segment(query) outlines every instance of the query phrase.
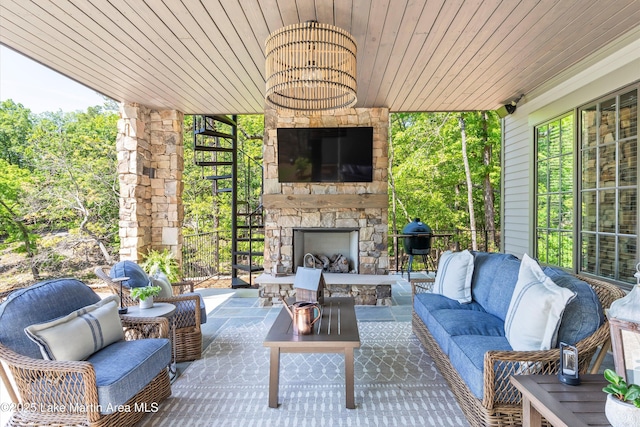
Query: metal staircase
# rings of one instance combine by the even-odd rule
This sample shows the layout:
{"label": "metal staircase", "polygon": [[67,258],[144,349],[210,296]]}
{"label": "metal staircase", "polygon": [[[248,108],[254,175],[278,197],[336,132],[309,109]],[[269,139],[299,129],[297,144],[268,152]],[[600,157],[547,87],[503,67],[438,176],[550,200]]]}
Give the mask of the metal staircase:
{"label": "metal staircase", "polygon": [[261,201],[263,179],[261,162],[251,157],[239,146],[237,116],[215,115],[194,116],[194,144],[195,164],[203,168],[203,178],[211,181],[213,194],[231,193],[231,288],[247,288],[254,287],[253,276],[263,270],[264,240],[263,211]]}

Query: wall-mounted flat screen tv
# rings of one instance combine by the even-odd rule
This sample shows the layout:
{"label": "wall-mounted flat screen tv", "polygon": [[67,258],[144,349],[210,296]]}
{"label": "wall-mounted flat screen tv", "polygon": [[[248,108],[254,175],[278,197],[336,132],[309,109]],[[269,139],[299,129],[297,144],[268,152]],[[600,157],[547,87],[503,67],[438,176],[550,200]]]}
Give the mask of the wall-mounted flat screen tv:
{"label": "wall-mounted flat screen tv", "polygon": [[371,182],[373,178],[373,127],[343,127],[339,128],[277,128],[278,148],[278,176],[279,182]]}

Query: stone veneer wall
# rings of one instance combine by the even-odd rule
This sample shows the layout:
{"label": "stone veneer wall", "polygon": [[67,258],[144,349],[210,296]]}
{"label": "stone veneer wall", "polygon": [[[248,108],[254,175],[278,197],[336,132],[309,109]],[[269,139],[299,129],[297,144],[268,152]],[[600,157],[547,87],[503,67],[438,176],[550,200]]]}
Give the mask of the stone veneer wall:
{"label": "stone veneer wall", "polygon": [[150,249],[160,250],[169,248],[180,262],[182,258],[182,235],[181,230],[184,213],[182,201],[184,160],[183,131],[183,113],[173,110],[154,110],[135,103],[120,104],[120,118],[118,122],[118,133],[116,142],[120,188],[120,259],[137,261]]}
{"label": "stone veneer wall", "polygon": [[[292,260],[293,254],[293,228],[359,228],[359,274],[388,274],[388,262],[387,236],[388,230],[388,142],[389,112],[387,108],[353,108],[332,112],[304,113],[270,109],[265,110],[264,172],[265,242],[264,268],[268,273],[280,255],[280,260],[286,271],[293,272]],[[277,127],[352,127],[356,126],[373,126],[373,182],[363,183],[278,183],[277,162]]]}

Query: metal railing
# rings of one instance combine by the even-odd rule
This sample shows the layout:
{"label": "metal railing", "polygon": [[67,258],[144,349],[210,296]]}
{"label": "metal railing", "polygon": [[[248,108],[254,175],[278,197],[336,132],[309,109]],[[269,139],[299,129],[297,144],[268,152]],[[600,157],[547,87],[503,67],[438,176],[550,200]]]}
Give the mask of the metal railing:
{"label": "metal railing", "polygon": [[[183,277],[193,279],[204,279],[219,276],[226,276],[231,274],[231,233],[227,231],[218,231],[184,236],[183,251]],[[443,229],[433,231],[434,236],[431,241],[432,249],[430,255],[430,259],[436,267],[440,254],[447,250],[459,251],[466,249],[472,250],[471,229],[461,229],[449,230]],[[407,261],[408,256],[404,251],[401,238],[389,237],[389,270],[399,272]],[[500,235],[497,231],[481,229],[476,231],[476,238],[479,251],[495,252],[499,251],[500,241]]]}
{"label": "metal railing", "polygon": [[[218,231],[184,236],[183,245],[183,277],[191,279],[204,279],[216,276],[227,275],[231,274],[231,264],[230,260],[231,242],[231,233]],[[223,256],[228,253],[227,257]]]}

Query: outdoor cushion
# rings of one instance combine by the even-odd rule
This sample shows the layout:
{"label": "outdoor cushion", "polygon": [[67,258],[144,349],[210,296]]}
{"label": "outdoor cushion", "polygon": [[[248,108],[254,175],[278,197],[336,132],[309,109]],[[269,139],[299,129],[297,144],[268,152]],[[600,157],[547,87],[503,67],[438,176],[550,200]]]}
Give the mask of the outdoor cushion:
{"label": "outdoor cushion", "polygon": [[479,311],[468,311],[463,314],[465,320],[461,322],[461,314],[459,310],[444,309],[432,312],[432,316],[441,326],[446,331],[449,336],[468,335],[499,336],[505,336],[504,329],[504,322],[500,319],[488,313]]}
{"label": "outdoor cushion", "polygon": [[100,301],[100,297],[88,286],[76,279],[65,278],[43,281],[23,289],[13,292],[0,307],[0,342],[20,354],[36,359],[43,359],[39,346],[29,338],[25,332],[25,328],[31,325],[45,322],[68,315],[69,313]]}
{"label": "outdoor cushion", "polygon": [[150,278],[154,286],[158,286],[162,289],[158,297],[161,298],[167,298],[173,296],[173,292],[171,284],[169,280],[165,274],[160,271],[156,271]]}
{"label": "outdoor cushion", "polygon": [[519,272],[520,262],[515,256],[508,254],[478,252],[475,254],[474,271],[474,275],[472,283],[472,292],[473,300],[480,304],[486,312],[494,315],[503,320],[505,319]]}
{"label": "outdoor cushion", "polygon": [[94,366],[96,374],[96,380],[98,388],[98,397],[101,413],[106,414],[112,413],[118,410],[118,405],[123,405],[145,386],[164,368],[171,362],[171,346],[168,339],[160,338],[128,341],[119,341],[104,348],[91,356],[86,360]]}
{"label": "outdoor cushion", "polygon": [[122,285],[130,288],[148,286],[150,283],[150,279],[146,272],[136,263],[132,261],[127,260],[116,263],[110,270],[110,277],[113,279],[124,277],[129,277],[129,279],[122,282]]}
{"label": "outdoor cushion", "polygon": [[471,302],[471,281],[473,276],[474,262],[474,256],[467,250],[458,252],[447,251],[441,254],[433,288],[433,293],[443,295],[449,298],[456,300],[461,303],[466,303]]}
{"label": "outdoor cushion", "polygon": [[416,310],[418,310],[417,306],[422,305],[429,311],[441,309],[456,309],[469,310],[486,311],[476,302],[462,304],[456,301],[441,295],[427,292],[415,294],[414,302],[414,306],[416,306]]}
{"label": "outdoor cushion", "polygon": [[558,268],[546,267],[543,271],[548,276],[559,286],[566,288],[576,293],[576,297],[568,303],[562,316],[562,320],[558,332],[558,341],[573,345],[594,333],[605,321],[604,314],[598,296],[590,285],[584,281]]}
{"label": "outdoor cushion", "polygon": [[505,322],[505,334],[512,348],[517,351],[536,350],[547,350],[556,346],[558,329],[566,305],[575,297],[575,293],[568,289],[559,287],[548,277],[544,274],[537,262],[525,254],[522,260],[518,278]]}
{"label": "outdoor cushion", "polygon": [[484,383],[484,356],[487,351],[508,351],[513,350],[505,337],[470,335],[463,335],[461,336],[452,336],[449,348],[449,359],[452,365],[467,385],[472,393],[479,399],[483,399]]}
{"label": "outdoor cushion", "polygon": [[429,329],[436,340],[439,344],[445,354],[447,349],[449,336],[432,316],[432,312],[442,309],[447,309],[456,310],[461,312],[466,311],[483,311],[482,307],[474,302],[463,304],[442,295],[430,293],[417,293],[414,298],[414,311],[421,319]]}
{"label": "outdoor cushion", "polygon": [[123,328],[118,313],[118,296],[112,295],[96,303],[70,313],[66,316],[47,322],[28,326],[25,330],[28,336],[39,345],[43,358],[49,360],[60,360],[64,361],[83,360],[102,348],[124,338]]}
{"label": "outdoor cushion", "polygon": [[443,353],[448,355],[450,350],[451,340],[452,336],[467,335],[504,336],[504,329],[502,321],[494,316],[483,312],[471,310],[460,310],[444,309],[430,312],[425,324],[433,337],[438,344]]}

